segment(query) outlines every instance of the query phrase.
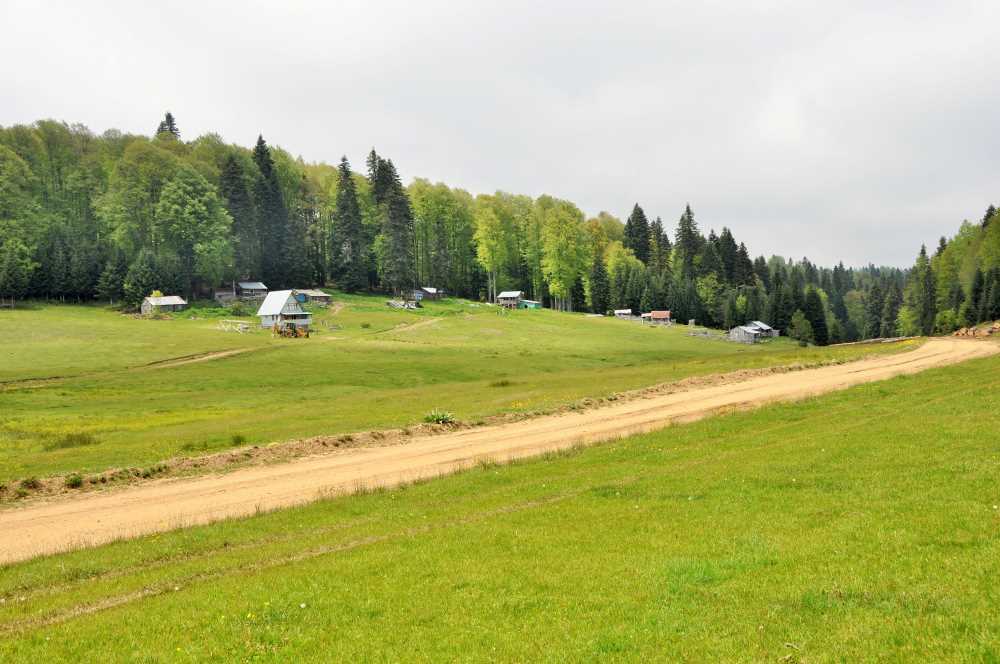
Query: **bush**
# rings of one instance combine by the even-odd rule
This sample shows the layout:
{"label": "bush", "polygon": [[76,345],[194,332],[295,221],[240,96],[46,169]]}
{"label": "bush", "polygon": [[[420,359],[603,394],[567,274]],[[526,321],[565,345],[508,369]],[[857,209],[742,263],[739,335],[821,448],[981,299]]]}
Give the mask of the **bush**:
{"label": "bush", "polygon": [[244,444],[247,442],[247,438],[242,434],[233,434],[230,438],[230,442],[232,446],[239,446]]}
{"label": "bush", "polygon": [[74,489],[82,487],[83,483],[83,477],[77,473],[74,473],[66,477],[65,482],[65,487]]}
{"label": "bush", "polygon": [[488,385],[491,387],[497,388],[510,386],[512,384],[510,380],[505,379],[501,379],[493,382]]}
{"label": "bush", "polygon": [[371,326],[371,324],[367,322],[364,322],[360,324],[360,327],[363,329],[369,329]]}
{"label": "bush", "polygon": [[239,300],[234,300],[228,307],[228,313],[233,316],[247,316],[251,313],[246,303]]}
{"label": "bush", "polygon": [[25,491],[32,490],[36,490],[41,488],[41,482],[36,477],[24,478],[20,483],[20,488]]}
{"label": "bush", "polygon": [[424,416],[424,422],[438,424],[451,424],[455,422],[455,419],[452,413],[437,409],[435,409]]}

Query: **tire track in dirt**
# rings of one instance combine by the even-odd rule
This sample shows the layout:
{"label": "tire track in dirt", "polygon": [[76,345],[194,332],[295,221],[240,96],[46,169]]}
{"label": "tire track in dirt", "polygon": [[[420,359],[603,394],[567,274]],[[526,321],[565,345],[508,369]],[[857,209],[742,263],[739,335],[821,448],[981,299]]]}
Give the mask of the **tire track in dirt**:
{"label": "tire track in dirt", "polygon": [[568,413],[433,436],[418,436],[406,445],[356,449],[336,455],[307,457],[283,464],[251,467],[222,475],[159,481],[113,492],[57,500],[0,512],[0,561],[9,562],[40,555],[165,530],[306,503],[325,496],[349,493],[360,487],[392,486],[455,472],[485,460],[506,461],[658,429],[677,422],[693,421],[721,411],[754,407],[771,402],[801,399],[864,383],[990,355],[1000,350],[994,343],[945,338],[932,340],[913,351],[802,371],[761,376],[733,384],[717,385],[660,395],[577,413]]}

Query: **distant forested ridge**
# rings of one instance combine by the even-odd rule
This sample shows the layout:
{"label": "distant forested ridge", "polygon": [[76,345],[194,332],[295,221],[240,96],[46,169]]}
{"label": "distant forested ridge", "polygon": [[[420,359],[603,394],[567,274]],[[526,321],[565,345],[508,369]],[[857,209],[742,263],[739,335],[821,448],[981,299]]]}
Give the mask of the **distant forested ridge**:
{"label": "distant forested ridge", "polygon": [[932,257],[923,252],[913,269],[819,267],[808,261],[756,256],[726,228],[704,234],[690,205],[669,225],[635,205],[624,223],[605,211],[589,219],[571,202],[546,195],[535,198],[503,192],[479,196],[417,178],[406,187],[392,160],[371,150],[360,175],[344,157],[339,164],[306,163],[259,137],[252,149],[229,144],[213,133],[185,142],[177,119],[168,113],[148,137],[110,130],[97,137],[85,127],[48,120],[0,129],[0,297],[79,301],[112,301],[132,307],[154,290],[197,297],[241,278],[261,280],[271,288],[331,285],[349,291],[405,292],[416,284],[444,288],[454,295],[491,300],[498,291],[517,289],[553,308],[604,313],[611,309],[671,309],[675,319],[725,327],[757,319],[819,344],[947,329],[997,315],[995,301],[1000,295],[1000,222],[968,224]]}

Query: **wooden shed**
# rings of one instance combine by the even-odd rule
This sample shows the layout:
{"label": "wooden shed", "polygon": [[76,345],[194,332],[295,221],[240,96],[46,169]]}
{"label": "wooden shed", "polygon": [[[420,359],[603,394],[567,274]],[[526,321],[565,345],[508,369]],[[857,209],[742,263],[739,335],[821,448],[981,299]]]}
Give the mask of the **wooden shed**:
{"label": "wooden shed", "polygon": [[757,330],[762,337],[779,337],[779,331],[760,321],[753,321],[746,326]]}
{"label": "wooden shed", "polygon": [[503,291],[497,295],[497,304],[503,307],[513,309],[518,308],[523,297],[523,292],[519,290],[517,291]]}
{"label": "wooden shed", "polygon": [[188,305],[187,301],[179,296],[150,296],[143,299],[140,308],[142,315],[148,315],[156,313],[178,311],[185,309]]}
{"label": "wooden shed", "polygon": [[235,292],[237,296],[245,300],[264,299],[268,294],[268,289],[262,282],[256,281],[241,281],[236,284]]}
{"label": "wooden shed", "polygon": [[[648,321],[653,324],[666,325],[672,324],[671,312],[668,310],[656,310],[649,312]],[[642,315],[646,317],[646,314]]]}
{"label": "wooden shed", "polygon": [[748,326],[736,326],[729,331],[728,337],[730,341],[749,344],[757,343],[761,337],[761,333],[755,328]]}
{"label": "wooden shed", "polygon": [[426,286],[413,289],[413,299],[417,301],[428,300],[437,300],[445,297],[446,293],[445,289],[435,287]]}
{"label": "wooden shed", "polygon": [[332,300],[331,296],[326,292],[316,289],[300,289],[295,291],[297,300],[301,303],[309,302],[324,306],[330,304]]}

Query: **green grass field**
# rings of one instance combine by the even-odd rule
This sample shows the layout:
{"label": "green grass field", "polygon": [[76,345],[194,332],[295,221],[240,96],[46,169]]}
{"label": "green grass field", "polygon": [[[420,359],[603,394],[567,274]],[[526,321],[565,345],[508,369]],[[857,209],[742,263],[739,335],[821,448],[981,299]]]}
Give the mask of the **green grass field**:
{"label": "green grass field", "polygon": [[[0,312],[0,464],[0,483],[26,477],[152,464],[172,456],[198,454],[229,447],[234,437],[255,444],[306,436],[406,426],[417,423],[433,408],[446,410],[465,421],[497,414],[550,408],[580,399],[700,375],[754,367],[844,359],[893,349],[867,346],[832,349],[801,349],[786,339],[754,347],[689,337],[682,328],[650,328],[627,322],[546,311],[520,311],[500,317],[494,308],[458,300],[431,303],[419,312],[390,310],[383,298],[337,295],[338,308],[316,311],[316,334],[309,340],[275,339],[262,330],[241,334],[217,330],[221,311],[197,308],[169,320],[141,320],[96,307],[51,305]],[[177,366],[149,365],[183,356],[242,349],[243,354]]]}
{"label": "green grass field", "polygon": [[506,466],[489,466],[407,488],[335,499],[300,508],[16,564],[0,570],[0,660],[5,661],[843,661],[997,661],[1000,656],[1000,437],[1000,357],[858,387],[812,400],[721,417],[582,450]]}

